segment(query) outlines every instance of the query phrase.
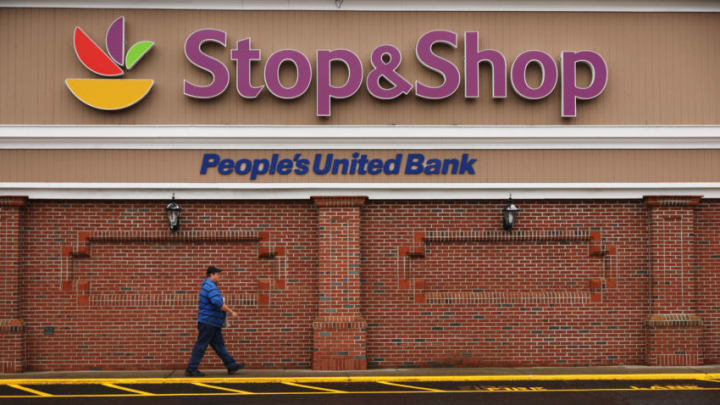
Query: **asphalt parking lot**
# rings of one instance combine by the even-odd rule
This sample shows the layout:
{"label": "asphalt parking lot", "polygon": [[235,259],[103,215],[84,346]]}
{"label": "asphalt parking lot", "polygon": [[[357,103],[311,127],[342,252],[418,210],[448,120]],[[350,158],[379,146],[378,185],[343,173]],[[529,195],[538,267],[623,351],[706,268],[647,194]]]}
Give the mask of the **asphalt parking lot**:
{"label": "asphalt parking lot", "polygon": [[372,400],[373,405],[434,404],[446,403],[461,404],[493,403],[512,404],[604,404],[720,404],[720,375],[699,373],[695,374],[621,375],[459,376],[401,376],[234,378],[160,378],[52,379],[0,379],[0,402],[7,404],[47,403],[104,404],[258,404],[366,404]]}

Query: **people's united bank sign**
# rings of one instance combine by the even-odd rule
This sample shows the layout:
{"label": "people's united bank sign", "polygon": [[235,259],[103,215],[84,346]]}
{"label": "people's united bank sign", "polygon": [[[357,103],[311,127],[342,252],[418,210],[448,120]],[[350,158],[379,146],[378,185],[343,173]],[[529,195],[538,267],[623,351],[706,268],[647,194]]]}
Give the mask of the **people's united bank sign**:
{"label": "people's united bank sign", "polygon": [[[413,93],[416,97],[433,100],[441,100],[453,96],[463,83],[464,98],[478,98],[480,91],[479,66],[486,63],[492,68],[492,98],[503,99],[508,95],[508,82],[517,95],[528,100],[540,100],[549,96],[560,85],[561,117],[576,117],[577,100],[591,100],[601,95],[608,82],[608,68],[602,56],[591,50],[562,51],[558,56],[539,50],[528,50],[521,53],[513,60],[508,73],[508,61],[503,53],[494,49],[479,49],[479,32],[458,33],[446,30],[433,30],[419,36],[415,48],[415,59],[424,67],[442,77],[441,84],[434,86],[405,77],[398,72],[404,56],[394,44],[383,44],[374,48],[369,55],[372,68],[365,72],[360,55],[349,49],[320,49],[315,52],[315,72],[308,56],[296,49],[282,49],[271,54],[265,61],[263,83],[252,83],[251,76],[254,63],[262,60],[262,50],[253,48],[251,38],[240,39],[229,51],[229,59],[234,62],[237,95],[245,99],[256,99],[265,89],[276,98],[288,100],[300,98],[307,93],[314,80],[317,117],[330,117],[333,100],[352,98],[364,85],[370,95],[379,100],[393,100]],[[78,27],[74,33],[74,44],[79,60],[90,70],[102,76],[119,76],[124,74],[122,67],[129,71],[152,46],[152,42],[142,41],[131,47],[126,56],[125,51],[124,17],[120,17],[111,24],[106,37],[107,54]],[[185,96],[200,99],[210,99],[220,96],[228,90],[231,74],[225,62],[203,52],[204,44],[228,47],[227,32],[217,29],[207,28],[192,32],[184,42],[186,61],[212,75],[210,84],[202,85],[186,80],[182,83]],[[108,110],[124,109],[138,102],[149,92],[153,82],[149,79],[69,79],[65,82],[76,97],[91,107]],[[434,47],[443,45],[458,48],[459,36],[464,36],[463,67],[435,53]],[[591,78],[587,87],[579,86],[576,79],[578,66],[584,64],[591,70]],[[280,69],[285,64],[293,64],[295,81],[289,86],[280,81]],[[527,69],[535,63],[542,73],[539,85],[534,86],[527,82]],[[346,81],[335,86],[331,67],[333,63],[344,65]]]}

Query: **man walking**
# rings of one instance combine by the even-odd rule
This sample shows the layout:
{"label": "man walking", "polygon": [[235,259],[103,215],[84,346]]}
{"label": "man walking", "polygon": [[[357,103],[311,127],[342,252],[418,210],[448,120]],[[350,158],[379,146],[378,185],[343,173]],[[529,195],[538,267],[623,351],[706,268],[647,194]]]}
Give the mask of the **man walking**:
{"label": "man walking", "polygon": [[185,372],[186,377],[201,377],[206,375],[199,371],[198,367],[204,355],[206,349],[209,344],[221,359],[228,370],[228,374],[233,374],[243,367],[243,363],[238,364],[228,352],[221,332],[228,311],[235,318],[238,314],[226,305],[217,286],[222,269],[211,266],[206,270],[206,278],[202,284],[199,301],[198,320],[198,327],[199,335],[192,351],[190,360]]}

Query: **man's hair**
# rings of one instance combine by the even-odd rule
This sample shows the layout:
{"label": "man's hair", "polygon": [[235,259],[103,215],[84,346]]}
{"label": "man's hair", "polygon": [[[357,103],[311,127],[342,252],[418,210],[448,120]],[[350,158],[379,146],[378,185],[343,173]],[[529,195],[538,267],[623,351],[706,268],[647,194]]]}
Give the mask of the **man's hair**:
{"label": "man's hair", "polygon": [[222,271],[222,269],[217,268],[214,266],[209,266],[207,269],[206,273],[206,277],[208,277],[213,274],[216,273],[218,273]]}

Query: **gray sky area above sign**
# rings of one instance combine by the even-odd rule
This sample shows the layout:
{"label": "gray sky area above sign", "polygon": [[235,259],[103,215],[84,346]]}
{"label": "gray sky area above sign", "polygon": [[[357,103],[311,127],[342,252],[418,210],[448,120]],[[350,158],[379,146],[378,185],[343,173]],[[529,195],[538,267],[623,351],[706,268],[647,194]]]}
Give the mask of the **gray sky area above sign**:
{"label": "gray sky area above sign", "polygon": [[72,0],[64,1],[42,0],[0,0],[0,7],[53,7],[130,9],[134,8],[155,9],[216,9],[239,10],[356,10],[419,11],[423,10],[452,11],[571,11],[642,12],[720,12],[720,2],[712,0],[690,0],[686,1],[668,0],[575,0],[571,1],[559,0],[448,0],[444,1],[432,0],[295,0],[210,0],[203,1],[187,0],[154,0],[150,1],[138,0],[125,1],[111,0]]}

